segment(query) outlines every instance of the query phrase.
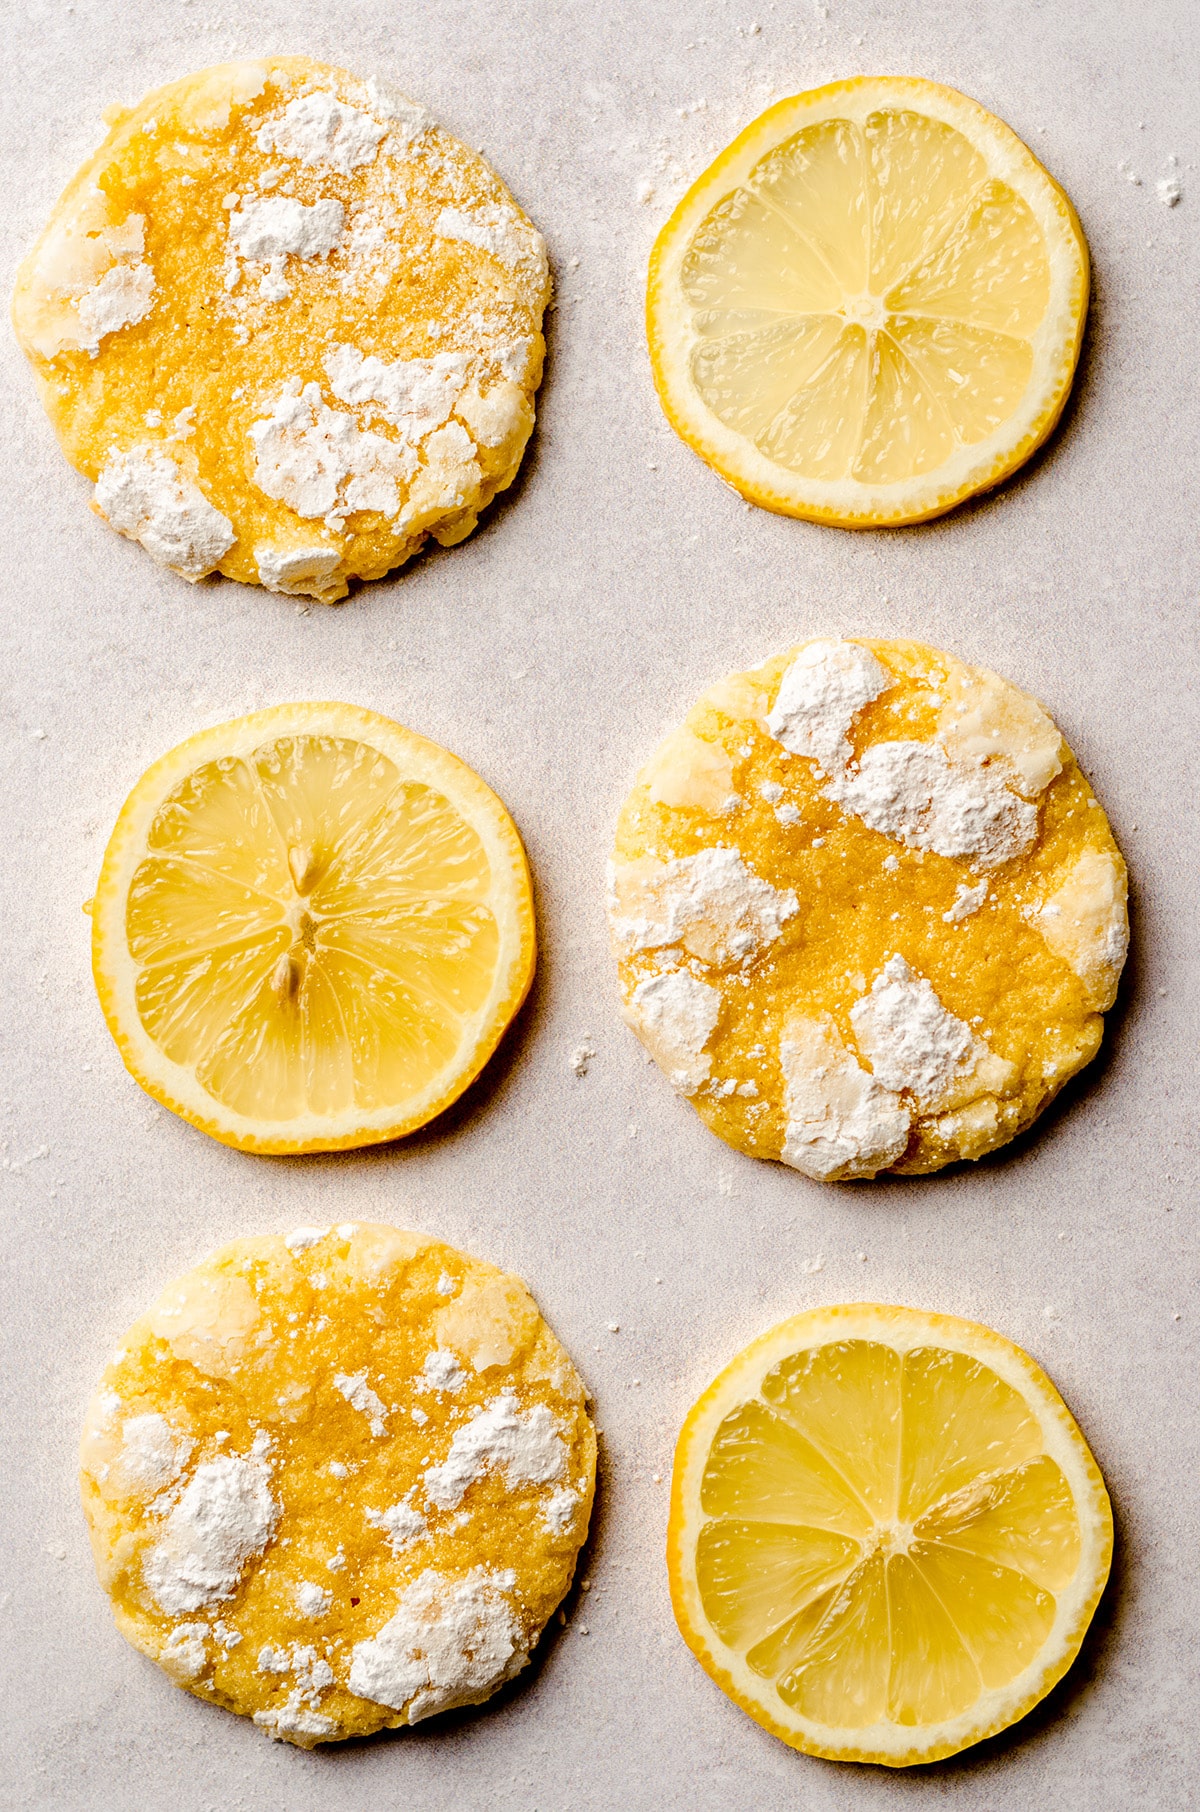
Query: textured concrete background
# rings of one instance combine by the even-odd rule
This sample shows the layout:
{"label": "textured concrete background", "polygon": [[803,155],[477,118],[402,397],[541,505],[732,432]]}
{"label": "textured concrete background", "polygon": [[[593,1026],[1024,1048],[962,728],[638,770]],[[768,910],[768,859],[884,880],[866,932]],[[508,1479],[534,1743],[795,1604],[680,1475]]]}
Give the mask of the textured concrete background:
{"label": "textured concrete background", "polygon": [[[229,55],[296,50],[386,77],[489,156],[548,238],[559,286],[538,430],[521,483],[474,538],[328,610],[222,582],[186,586],[88,514],[85,487],[60,458],[12,340],[2,335],[4,706],[2,1217],[0,1603],[5,1807],[321,1812],[403,1805],[424,1812],[923,1807],[989,1812],[1194,1805],[1198,1738],[1196,1121],[1197,403],[1200,178],[1194,85],[1199,16],[1193,4],[954,0],[672,0],[670,6],[487,0],[7,1],[0,117],[3,265],[9,274],[115,101]],[[932,1180],[829,1189],[728,1152],[650,1068],[616,1016],[600,882],[613,817],[635,767],[705,683],[811,633],[914,635],[999,669],[1051,707],[1107,807],[1134,874],[1134,951],[1103,1056],[1029,1140],[976,1169]],[[358,1215],[425,1228],[523,1274],[596,1391],[603,1478],[586,1565],[595,1587],[497,1705],[384,1740],[307,1756],[179,1693],[119,1638],[93,1576],[75,1492],[75,1442],[85,1396],[122,1329],[168,1279],[235,1234]],[[1079,1664],[1038,1714],[967,1758],[898,1777],[808,1760],[759,1731],[698,1672],[671,1622],[661,1554],[672,1436],[695,1393],[746,1339],[803,1305],[867,1295],[976,1316],[1032,1349],[1076,1412],[1112,1487],[1120,1532],[1115,1577]],[[83,916],[114,813],[148,762],[192,731],[255,706],[304,696],[343,697],[389,713],[457,751],[501,792],[525,836],[537,881],[543,956],[533,996],[500,1054],[461,1105],[399,1148],[306,1161],[257,1160],[222,1148],[153,1105],[124,1073],[93,997]],[[852,536],[747,509],[672,436],[652,395],[639,314],[652,235],[683,184],[770,99],[861,70],[925,74],[960,87],[1009,120],[1071,193],[1093,250],[1096,295],[1076,393],[1048,450],[997,495],[923,529]],[[1167,210],[1154,189],[1174,153],[1185,199]],[[580,1080],[567,1058],[590,1035],[598,1056]]]}

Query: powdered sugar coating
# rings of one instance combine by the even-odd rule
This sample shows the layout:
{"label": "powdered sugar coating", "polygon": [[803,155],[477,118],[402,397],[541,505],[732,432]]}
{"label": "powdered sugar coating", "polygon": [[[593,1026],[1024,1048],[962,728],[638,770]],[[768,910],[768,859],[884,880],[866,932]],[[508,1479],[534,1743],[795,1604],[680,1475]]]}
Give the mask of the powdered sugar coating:
{"label": "powdered sugar coating", "polygon": [[711,1072],[711,1057],[704,1055],[704,1048],[719,1021],[722,997],[719,989],[682,969],[646,977],[638,982],[623,1010],[627,1023],[632,1025],[678,1091],[689,1095]]}
{"label": "powdered sugar coating", "polygon": [[811,758],[827,769],[841,768],[852,754],[847,734],[860,711],[893,683],[885,669],[869,650],[856,643],[834,640],[815,640],[801,648],[785,672],[767,722],[771,734],[790,752]]}
{"label": "powdered sugar coating", "polygon": [[872,744],[853,767],[829,778],[825,791],[834,800],[873,829],[913,847],[931,850],[942,856],[967,860],[977,870],[988,871],[1014,859],[1030,849],[1038,832],[1037,806],[1016,795],[992,769],[953,764],[940,744],[901,740]]}
{"label": "powdered sugar coating", "polygon": [[895,1090],[867,1071],[845,1047],[830,1016],[817,1020],[796,1016],[787,1023],[780,1046],[780,1062],[785,1082],[786,1129],[781,1155],[784,1163],[819,1181],[832,1181],[873,1176],[901,1157],[907,1145],[912,1116]]}
{"label": "powdered sugar coating", "polygon": [[706,962],[743,964],[776,939],[800,908],[793,890],[778,890],[748,867],[735,848],[719,845],[662,864],[614,865],[610,872],[610,922],[615,942],[631,952],[679,944]]}
{"label": "powdered sugar coating", "polygon": [[430,1502],[443,1510],[456,1508],[470,1486],[488,1470],[501,1470],[510,1489],[522,1484],[547,1484],[561,1479],[566,1468],[566,1451],[559,1429],[550,1411],[541,1404],[521,1414],[514,1391],[505,1390],[485,1408],[477,1411],[465,1426],[455,1431],[446,1460],[424,1472],[424,1491]]}
{"label": "powdered sugar coating", "polygon": [[328,91],[317,90],[292,99],[277,116],[268,119],[256,135],[258,148],[310,166],[323,166],[347,175],[356,167],[373,161],[387,129],[362,110],[344,104]]}
{"label": "powdered sugar coating", "polygon": [[109,334],[144,320],[154,306],[155,282],[153,271],[148,263],[115,263],[94,285],[78,298],[75,306],[81,330],[80,345],[94,355],[99,351],[100,343]]}
{"label": "powdered sugar coating", "polygon": [[156,1604],[170,1616],[192,1611],[233,1597],[246,1562],[263,1551],[274,1530],[280,1507],[271,1494],[268,1469],[263,1461],[228,1455],[204,1462],[196,1470],[167,1519],[162,1533],[142,1565],[145,1582]]}
{"label": "powdered sugar coating", "polygon": [[874,1076],[884,1087],[909,1093],[924,1111],[935,1112],[953,1105],[961,1083],[970,1075],[986,1087],[989,1081],[1003,1087],[1008,1066],[996,1058],[964,1022],[944,1007],[928,979],[914,974],[905,958],[894,954],[875,978],[869,993],[851,1008],[850,1016],[859,1047],[871,1065]]}
{"label": "powdered sugar coating", "polygon": [[95,507],[119,533],[139,542],[154,559],[193,581],[213,571],[236,539],[231,522],[210,505],[198,487],[184,475],[176,461],[150,444],[111,453],[97,480],[94,493]]}
{"label": "powdered sugar coating", "polygon": [[416,470],[416,456],[409,448],[359,427],[354,416],[325,405],[319,385],[291,380],[276,400],[270,414],[255,422],[249,432],[254,451],[254,479],[265,495],[285,502],[300,517],[338,519],[348,511],[370,510],[394,517],[400,510],[400,487]]}
{"label": "powdered sugar coating", "polygon": [[521,1626],[508,1596],[515,1581],[513,1574],[480,1567],[460,1580],[450,1580],[428,1568],[401,1594],[396,1611],[373,1638],[356,1644],[352,1651],[349,1684],[351,1692],[404,1713],[408,1724],[453,1706],[479,1702],[518,1671],[528,1658]]}

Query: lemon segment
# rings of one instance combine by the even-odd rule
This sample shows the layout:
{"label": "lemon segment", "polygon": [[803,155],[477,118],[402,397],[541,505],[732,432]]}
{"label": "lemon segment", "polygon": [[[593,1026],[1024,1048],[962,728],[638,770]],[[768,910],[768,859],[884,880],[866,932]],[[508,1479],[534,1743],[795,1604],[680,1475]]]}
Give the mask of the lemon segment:
{"label": "lemon segment", "polygon": [[784,513],[852,527],[927,520],[1009,474],[1046,438],[1062,410],[1075,369],[1087,306],[1088,260],[1082,232],[1067,197],[1010,129],[969,99],[937,84],[910,78],[858,78],[796,96],[763,113],[699,178],[661,231],[651,259],[647,311],[650,356],[661,403],[680,435],[748,499]]}
{"label": "lemon segment", "polygon": [[302,704],[265,711],[203,733],[171,752],[141,779],[121,814],[106,854],[93,915],[93,967],[102,1007],[129,1069],[154,1097],[221,1140],[250,1150],[292,1152],[351,1146],[393,1138],[425,1122],[458,1095],[485,1063],[528,988],[535,955],[529,876],[517,832],[500,802],[469,769],[445,751],[375,714],[338,704]]}
{"label": "lemon segment", "polygon": [[682,1634],[708,1673],[754,1719],[795,1748],[834,1758],[903,1766],[950,1755],[1013,1723],[1045,1696],[1076,1655],[1109,1573],[1112,1515],[1101,1476],[1079,1430],[1048,1379],[1019,1348],[976,1324],[908,1309],[855,1304],[800,1314],[751,1345],[729,1365],[689,1413],[676,1452],[668,1546],[672,1599]]}

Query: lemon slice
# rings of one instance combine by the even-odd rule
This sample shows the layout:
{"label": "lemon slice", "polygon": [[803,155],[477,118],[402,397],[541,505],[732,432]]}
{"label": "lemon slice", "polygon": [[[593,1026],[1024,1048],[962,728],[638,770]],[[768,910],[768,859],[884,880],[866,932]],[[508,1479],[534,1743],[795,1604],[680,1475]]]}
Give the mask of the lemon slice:
{"label": "lemon slice", "polygon": [[1012,1724],[1044,1697],[1074,1659],[1107,1579],[1112,1551],[1112,1515],[1102,1478],[1078,1428],[1048,1379],[1024,1352],[982,1325],[915,1310],[866,1304],[819,1309],[787,1321],[745,1349],[698,1400],[683,1426],[675,1458],[668,1549],[673,1604],[684,1638],[708,1673],[754,1719],[793,1747],[832,1758],[903,1766],[948,1756]]}
{"label": "lemon slice", "polygon": [[649,266],[648,329],[652,366],[664,410],[681,436],[746,498],[782,513],[848,526],[897,525],[933,517],[1008,475],[1046,439],[1063,408],[1077,361],[1088,297],[1088,256],[1081,228],[1065,194],[1010,129],[972,100],[921,79],[879,77],[835,83],[780,102],[747,127],[695,183],[661,231]]}
{"label": "lemon slice", "polygon": [[528,990],[535,946],[528,868],[516,829],[500,801],[471,770],[449,753],[381,716],[341,703],[301,703],[271,709],[204,731],[149,768],[126,801],[108,846],[93,906],[93,972],[107,1023],[132,1074],[153,1097],[217,1139],[250,1151],[289,1153],[350,1147],[392,1139],[425,1123],[458,1096],[485,1064]]}

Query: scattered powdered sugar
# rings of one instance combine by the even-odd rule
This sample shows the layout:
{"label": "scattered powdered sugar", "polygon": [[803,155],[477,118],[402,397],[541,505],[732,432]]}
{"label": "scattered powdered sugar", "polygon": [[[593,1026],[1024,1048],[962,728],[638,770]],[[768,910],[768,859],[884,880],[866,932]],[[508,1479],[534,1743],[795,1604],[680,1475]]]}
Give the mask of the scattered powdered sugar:
{"label": "scattered powdered sugar", "polygon": [[267,543],[259,543],[254,548],[259,581],[266,588],[285,595],[311,595],[318,593],[340,564],[340,550],[322,544],[285,548]]}
{"label": "scattered powdered sugar", "polygon": [[326,197],[308,205],[288,196],[268,196],[260,199],[243,201],[230,215],[228,228],[229,246],[225,284],[227,292],[235,289],[240,273],[239,258],[268,266],[260,281],[260,292],[267,301],[284,300],[292,291],[283,273],[286,259],[291,254],[306,260],[326,256],[342,242],[344,230],[344,210],[340,201]]}
{"label": "scattered powdered sugar", "polygon": [[973,866],[984,870],[999,866],[1028,850],[1037,835],[1038,807],[1014,794],[990,767],[953,764],[940,744],[902,740],[881,742],[866,748],[858,764],[827,780],[825,793],[871,828],[914,847],[928,849],[947,857],[970,860]]}
{"label": "scattered powdered sugar", "polygon": [[446,1461],[424,1472],[425,1495],[440,1509],[457,1508],[469,1486],[491,1468],[502,1470],[510,1489],[521,1483],[544,1484],[559,1480],[566,1469],[567,1451],[551,1411],[540,1403],[521,1416],[514,1390],[506,1389],[484,1409],[477,1409],[469,1422],[455,1431]]}
{"label": "scattered powdered sugar", "polygon": [[325,517],[328,526],[341,527],[345,514],[358,510],[375,511],[394,517],[400,509],[399,487],[417,471],[417,457],[412,448],[359,429],[353,415],[329,408],[323,401],[318,383],[291,379],[267,416],[256,421],[248,431],[255,451],[255,482],[265,495],[286,504],[303,518]]}
{"label": "scattered powdered sugar", "polygon": [[166,1614],[175,1616],[232,1597],[246,1562],[262,1552],[273,1533],[280,1509],[270,1491],[268,1469],[261,1459],[222,1455],[200,1465],[167,1518],[162,1534],[149,1550],[143,1564],[143,1575],[154,1600]]}
{"label": "scattered powdered sugar", "polygon": [[871,652],[855,643],[836,640],[818,640],[803,646],[786,670],[767,722],[770,733],[792,753],[813,758],[823,769],[840,769],[851,756],[847,734],[857,714],[895,681]]}
{"label": "scattered powdered sugar", "polygon": [[209,1634],[208,1626],[202,1622],[190,1622],[175,1625],[158,1655],[159,1664],[179,1683],[186,1684],[196,1679],[203,1671],[207,1658],[206,1639]]}
{"label": "scattered powdered sugar", "polygon": [[785,1083],[786,1128],[781,1160],[817,1180],[828,1181],[870,1176],[900,1158],[907,1145],[912,1117],[897,1095],[862,1067],[844,1045],[831,1018],[793,1018],[786,1024],[779,1048]]}
{"label": "scattered powdered sugar", "polygon": [[75,308],[81,328],[80,347],[96,357],[101,339],[118,329],[140,322],[151,312],[156,285],[150,264],[121,262],[114,265],[90,288],[76,300]]}
{"label": "scattered powdered sugar", "polygon": [[421,1387],[441,1391],[457,1391],[466,1384],[466,1374],[453,1352],[436,1348],[427,1355],[422,1369]]}
{"label": "scattered powdered sugar", "polygon": [[438,1294],[448,1297],[454,1295],[457,1287],[455,1279],[448,1272],[441,1272],[434,1288]]}
{"label": "scattered powdered sugar", "polygon": [[285,1236],[284,1243],[288,1250],[295,1255],[309,1249],[328,1236],[330,1227],[310,1227],[304,1226],[295,1229]]}
{"label": "scattered powdered sugar", "polygon": [[377,404],[379,413],[413,442],[443,425],[449,418],[462,391],[471,362],[470,356],[462,353],[440,353],[431,358],[386,362],[373,355],[366,356],[352,346],[338,343],[326,354],[325,365],[334,395],[343,402],[360,406]]}
{"label": "scattered powdered sugar", "polygon": [[527,267],[544,278],[547,268],[546,250],[541,235],[520,217],[512,207],[500,204],[484,204],[467,211],[453,207],[443,207],[434,224],[435,237],[468,243],[483,250],[511,269]]}
{"label": "scattered powdered sugar", "polygon": [[523,1632],[507,1595],[515,1584],[514,1574],[478,1567],[456,1582],[428,1568],[401,1594],[396,1612],[374,1637],[354,1645],[348,1683],[351,1691],[364,1699],[406,1712],[409,1723],[450,1707],[480,1701],[522,1668],[528,1656]]}
{"label": "scattered powdered sugar", "polygon": [[578,1492],[569,1487],[564,1487],[550,1495],[543,1507],[543,1517],[551,1533],[560,1536],[565,1534],[572,1524],[581,1499]]}
{"label": "scattered powdered sugar", "polygon": [[994,1056],[970,1028],[943,1005],[927,978],[915,975],[904,958],[898,954],[891,957],[873,983],[871,990],[851,1008],[850,1017],[860,1049],[870,1062],[876,1080],[894,1091],[907,1090],[924,1110],[934,1111],[951,1105],[957,1084],[978,1073],[981,1087],[989,1083],[1001,1084],[1009,1067]]}
{"label": "scattered powdered sugar", "polygon": [[963,882],[958,885],[955,898],[949,909],[941,915],[944,923],[958,923],[975,914],[982,906],[988,896],[988,883],[981,882],[973,887]]}
{"label": "scattered powdered sugar", "polygon": [[746,962],[764,946],[778,939],[786,923],[800,910],[795,891],[776,889],[749,868],[736,848],[719,846],[666,862],[614,865],[610,870],[610,912],[614,938],[629,952],[681,944],[704,962]]}
{"label": "scattered powdered sugar", "polygon": [[295,98],[276,116],[267,120],[255,137],[258,148],[310,166],[327,166],[346,176],[356,167],[374,160],[387,129],[362,111],[344,104],[328,91],[315,91]]}
{"label": "scattered powdered sugar", "polygon": [[430,116],[424,107],[398,94],[380,83],[374,78],[369,78],[365,85],[370,106],[375,114],[388,122],[393,141],[401,150],[431,128]]}
{"label": "scattered powdered sugar", "polygon": [[259,1673],[272,1674],[293,1673],[296,1683],[283,1707],[254,1712],[254,1722],[278,1738],[289,1739],[317,1738],[332,1735],[337,1728],[335,1721],[317,1711],[321,1694],[334,1684],[334,1674],[328,1662],[311,1645],[295,1644],[289,1649],[285,1646],[277,1650],[265,1645],[258,1655],[257,1665]]}
{"label": "scattered powdered sugar", "polygon": [[95,484],[94,501],[98,510],[119,533],[138,541],[153,558],[193,581],[212,571],[237,539],[230,521],[209,503],[197,486],[184,475],[175,461],[152,445],[139,445],[122,452],[111,452]]}
{"label": "scattered powdered sugar", "polygon": [[710,1073],[712,1058],[704,1055],[704,1048],[718,1023],[722,1002],[721,991],[681,969],[645,978],[636,985],[624,1014],[678,1091],[690,1095]]}
{"label": "scattered powdered sugar", "polygon": [[333,1380],[334,1385],[352,1407],[370,1418],[371,1433],[376,1439],[386,1434],[386,1419],[388,1412],[379,1397],[367,1384],[367,1373],[365,1369],[360,1373],[353,1375],[338,1373]]}
{"label": "scattered powdered sugar", "polygon": [[189,1437],[176,1434],[164,1416],[158,1413],[149,1413],[127,1419],[122,1428],[122,1445],[116,1461],[122,1482],[132,1495],[149,1496],[166,1489],[178,1476],[195,1444]]}
{"label": "scattered powdered sugar", "polygon": [[333,1600],[333,1592],[313,1582],[300,1582],[296,1588],[295,1595],[298,1608],[305,1617],[315,1619],[325,1616],[330,1610]]}
{"label": "scattered powdered sugar", "polygon": [[523,386],[529,378],[535,343],[533,336],[526,336],[496,349],[494,355],[502,376],[509,381]]}
{"label": "scattered powdered sugar", "polygon": [[411,1504],[412,1490],[404,1500],[381,1511],[364,1509],[364,1515],[367,1522],[384,1530],[394,1553],[398,1554],[428,1533],[427,1521]]}

